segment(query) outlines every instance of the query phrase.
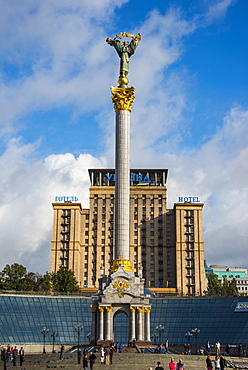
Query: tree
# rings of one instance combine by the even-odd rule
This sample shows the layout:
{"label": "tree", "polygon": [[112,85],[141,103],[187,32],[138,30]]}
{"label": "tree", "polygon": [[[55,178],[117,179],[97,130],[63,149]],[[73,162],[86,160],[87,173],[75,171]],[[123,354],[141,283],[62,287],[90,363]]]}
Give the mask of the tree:
{"label": "tree", "polygon": [[210,273],[208,277],[208,289],[206,293],[206,295],[213,296],[233,296],[238,294],[237,283],[235,279],[232,279],[230,282],[225,276],[223,280],[223,284],[218,280],[218,276],[215,273]]}
{"label": "tree", "polygon": [[16,263],[15,263],[11,265],[11,266],[7,264],[4,268],[1,273],[1,281],[2,289],[7,290],[22,290],[26,275],[27,271],[25,267]]}
{"label": "tree", "polygon": [[51,275],[52,290],[55,292],[79,292],[79,286],[74,274],[74,272],[66,268],[67,267],[60,266],[59,270],[57,272],[53,272]]}

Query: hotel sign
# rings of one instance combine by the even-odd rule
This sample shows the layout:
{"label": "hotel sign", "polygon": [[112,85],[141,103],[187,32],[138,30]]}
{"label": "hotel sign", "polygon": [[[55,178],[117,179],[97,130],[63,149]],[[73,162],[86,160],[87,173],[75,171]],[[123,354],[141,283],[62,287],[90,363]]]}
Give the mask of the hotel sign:
{"label": "hotel sign", "polygon": [[55,202],[56,202],[63,203],[61,202],[68,203],[77,202],[80,200],[75,196],[56,196],[55,198]]}
{"label": "hotel sign", "polygon": [[[133,182],[137,182],[137,185],[150,185],[148,184],[152,182],[151,181],[148,176],[148,175],[143,176],[142,174],[132,173],[131,172],[131,176],[130,181]],[[105,177],[105,181],[116,181],[116,174],[106,174]]]}
{"label": "hotel sign", "polygon": [[200,201],[198,197],[178,197],[178,202],[183,203],[199,203]]}
{"label": "hotel sign", "polygon": [[239,304],[238,302],[234,311],[235,312],[248,312],[248,302],[239,302]]}

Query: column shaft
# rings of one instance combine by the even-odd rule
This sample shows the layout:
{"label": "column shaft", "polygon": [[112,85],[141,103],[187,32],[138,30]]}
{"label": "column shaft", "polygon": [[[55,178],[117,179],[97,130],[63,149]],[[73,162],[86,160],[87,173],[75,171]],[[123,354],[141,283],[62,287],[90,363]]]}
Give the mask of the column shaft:
{"label": "column shaft", "polygon": [[129,260],[129,226],[130,190],[130,112],[126,110],[121,110],[116,112],[116,147],[115,170],[116,175],[115,188],[115,255],[115,259],[119,259],[120,257],[125,260]]}

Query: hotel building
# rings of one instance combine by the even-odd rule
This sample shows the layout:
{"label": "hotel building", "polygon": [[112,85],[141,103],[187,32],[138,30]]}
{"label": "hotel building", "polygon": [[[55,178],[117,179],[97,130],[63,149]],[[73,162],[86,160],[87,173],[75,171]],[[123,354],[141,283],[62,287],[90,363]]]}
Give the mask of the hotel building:
{"label": "hotel building", "polygon": [[[175,204],[172,210],[167,208],[167,191],[166,184],[168,169],[131,169],[130,174],[130,258],[133,271],[137,273],[142,265],[146,286],[152,291],[167,294],[188,295],[192,296],[203,295],[205,288],[204,257],[204,245],[202,233],[202,214],[203,204],[198,202],[189,202],[187,198]],[[60,266],[65,266],[73,271],[82,291],[94,291],[98,286],[98,277],[111,273],[111,264],[114,258],[114,245],[115,169],[90,169],[89,209],[83,209],[80,203],[66,201],[53,203],[54,216],[51,252],[51,272],[58,270]]]}

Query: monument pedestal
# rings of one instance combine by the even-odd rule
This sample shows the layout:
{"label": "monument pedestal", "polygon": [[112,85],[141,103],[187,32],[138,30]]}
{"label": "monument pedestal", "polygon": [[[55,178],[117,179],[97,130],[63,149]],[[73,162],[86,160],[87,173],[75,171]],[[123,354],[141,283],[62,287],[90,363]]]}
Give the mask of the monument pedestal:
{"label": "monument pedestal", "polygon": [[115,342],[114,333],[114,320],[115,316],[121,313],[126,315],[128,320],[128,341],[135,339],[137,345],[143,346],[147,346],[151,344],[150,335],[150,312],[151,308],[150,301],[150,296],[144,294],[144,279],[138,276],[135,276],[133,272],[125,271],[123,266],[119,265],[119,269],[108,276],[99,279],[99,290],[97,295],[92,297],[92,323],[91,344],[108,345],[112,342]]}

